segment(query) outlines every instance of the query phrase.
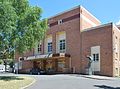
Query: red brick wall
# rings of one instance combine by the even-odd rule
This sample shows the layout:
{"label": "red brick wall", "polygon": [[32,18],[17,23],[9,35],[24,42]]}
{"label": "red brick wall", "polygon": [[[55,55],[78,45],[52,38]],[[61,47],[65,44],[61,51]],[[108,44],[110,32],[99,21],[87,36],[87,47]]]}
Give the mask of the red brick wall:
{"label": "red brick wall", "polygon": [[79,10],[80,12],[80,7],[77,8],[70,11],[68,11],[59,15],[55,16],[52,17],[48,19],[48,23],[50,24],[59,20],[62,18],[62,19],[65,18],[70,17],[79,13],[80,13]]}
{"label": "red brick wall", "polygon": [[[114,24],[113,29],[113,64],[114,62],[113,69],[113,75],[115,76],[119,76],[120,74],[120,31]],[[116,72],[116,68],[118,68],[118,75]],[[117,53],[116,50],[116,46],[114,45],[117,45]],[[117,55],[118,55],[118,56],[117,57]]]}
{"label": "red brick wall", "polygon": [[[64,23],[60,25],[55,25],[51,27],[50,28],[47,33],[47,35],[52,34],[53,38],[53,53],[57,52],[56,51],[56,33],[61,31],[65,31],[66,33],[66,39],[67,51],[65,51],[71,55],[72,63],[72,67],[75,67],[76,72],[78,73],[80,72],[81,64],[81,59],[80,61],[81,55],[81,50],[80,52],[81,44],[80,46],[81,42],[80,30],[91,27],[93,26],[89,23],[84,21],[84,19],[76,18],[78,19],[74,19]],[[62,14],[49,19],[49,24],[53,23],[61,19],[67,18],[69,17],[77,14],[80,13],[86,16],[86,18],[90,19],[92,21],[96,24],[99,25],[100,23],[87,12],[85,11],[86,10],[80,7],[77,8],[68,12],[66,12]]]}
{"label": "red brick wall", "polygon": [[28,51],[25,53],[20,55],[20,54],[16,52],[15,56],[16,62],[18,61],[19,57],[24,57],[25,55],[25,57],[34,55],[34,49],[30,51]]}
{"label": "red brick wall", "polygon": [[[66,53],[67,53],[71,55],[72,67],[75,67],[75,72],[78,73],[85,73],[85,68],[87,64],[87,62],[86,55],[90,55],[90,49],[92,46],[96,46],[100,45],[100,49],[101,61],[100,63],[101,69],[100,73],[103,75],[113,76],[113,58],[112,53],[113,55],[112,48],[112,25],[110,24],[108,24],[104,26],[94,28],[90,28],[93,30],[86,31],[82,31],[88,28],[93,27],[90,23],[85,21],[84,19],[80,19],[80,16],[74,19],[68,21],[61,24],[60,25],[56,24],[58,20],[64,19],[75,15],[80,13],[86,16],[89,20],[93,22],[97,25],[101,25],[99,24],[101,23],[94,18],[87,12],[82,8],[78,7],[78,8],[72,10],[59,15],[53,17],[48,20],[49,25],[50,24],[55,23],[55,25],[50,27],[46,33],[46,35],[52,35],[52,39],[53,45],[52,44],[53,49],[53,53],[56,53],[56,35],[58,32],[65,31],[66,33],[66,46],[67,44]],[[34,54],[34,50],[29,52],[28,52],[22,56],[27,56],[32,55]],[[44,43],[43,41],[42,48],[42,54],[44,54]],[[26,63],[23,65],[27,66],[24,68],[28,68],[26,67],[32,64]],[[18,59],[18,57],[20,56],[16,55],[16,59]],[[28,65],[25,65],[26,64]]]}
{"label": "red brick wall", "polygon": [[101,27],[96,28],[91,30],[82,32],[82,48],[81,53],[82,51],[82,70],[81,70],[84,74],[85,72],[85,68],[87,65],[88,59],[85,57],[88,55],[90,55],[91,47],[94,46],[100,46],[100,73],[101,75],[105,75],[112,76],[113,74],[113,65],[112,52],[113,54],[112,49],[112,26],[113,25],[109,24],[108,25]]}
{"label": "red brick wall", "polygon": [[22,70],[19,70],[20,73],[29,73],[30,71],[33,67],[33,61],[23,61],[22,64]]}
{"label": "red brick wall", "polygon": [[[47,34],[52,34],[53,38],[52,37],[53,45],[53,53],[56,53],[56,33],[58,32],[65,31],[66,33],[66,44],[67,46],[66,53],[69,53],[71,55],[72,63],[72,67],[75,67],[76,68],[76,72],[79,72],[80,70],[80,18],[76,18],[76,19],[71,20],[60,25],[56,25],[52,27],[48,30]],[[65,18],[78,14],[80,10],[80,8],[75,8],[77,9],[68,12],[59,16],[55,17],[49,20],[50,21],[53,19],[54,21]]]}

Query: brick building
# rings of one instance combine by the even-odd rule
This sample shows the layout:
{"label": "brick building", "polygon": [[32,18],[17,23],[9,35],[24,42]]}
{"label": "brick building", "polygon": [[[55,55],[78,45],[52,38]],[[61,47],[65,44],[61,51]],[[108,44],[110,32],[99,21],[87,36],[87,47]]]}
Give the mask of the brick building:
{"label": "brick building", "polygon": [[[49,18],[48,21],[49,29],[48,29],[44,40],[36,45],[36,47],[31,51],[27,52],[21,56],[20,55],[16,55],[16,65],[19,64],[19,71],[22,72],[29,72],[30,69],[34,67],[38,67],[45,70],[52,69],[57,73],[81,73],[85,74],[88,68],[88,60],[87,56],[91,56],[93,59],[93,61],[91,65],[94,73],[95,74],[110,76],[119,76],[120,74],[120,33],[119,26],[114,25],[113,23],[103,24],[94,16],[83,7],[82,6],[78,6],[62,13],[60,13],[54,16]],[[24,61],[19,59],[24,58]]]}

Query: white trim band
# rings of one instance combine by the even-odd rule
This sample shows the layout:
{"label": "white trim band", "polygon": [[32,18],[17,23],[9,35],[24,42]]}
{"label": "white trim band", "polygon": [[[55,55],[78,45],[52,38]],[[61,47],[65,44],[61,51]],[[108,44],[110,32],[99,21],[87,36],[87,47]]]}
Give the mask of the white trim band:
{"label": "white trim band", "polygon": [[82,14],[80,14],[81,18],[88,22],[89,23],[94,26],[97,26],[97,24],[96,24],[89,19],[85,16]]}

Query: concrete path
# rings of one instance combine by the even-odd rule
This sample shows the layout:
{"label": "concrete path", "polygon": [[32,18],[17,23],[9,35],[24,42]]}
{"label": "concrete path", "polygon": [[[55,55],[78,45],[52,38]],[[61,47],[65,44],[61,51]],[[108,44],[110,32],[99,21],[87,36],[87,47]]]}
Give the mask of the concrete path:
{"label": "concrete path", "polygon": [[36,82],[31,86],[26,89],[120,89],[120,79],[118,78],[104,77],[100,78],[98,75],[96,79],[94,75],[94,78],[90,77],[86,77],[81,75],[39,75],[37,76],[33,76],[36,78]]}

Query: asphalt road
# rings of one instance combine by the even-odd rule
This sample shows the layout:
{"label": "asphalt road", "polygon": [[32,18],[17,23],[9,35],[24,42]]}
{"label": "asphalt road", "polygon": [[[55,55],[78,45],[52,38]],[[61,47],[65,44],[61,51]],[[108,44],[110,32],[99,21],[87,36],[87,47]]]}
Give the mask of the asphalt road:
{"label": "asphalt road", "polygon": [[119,78],[103,80],[94,79],[82,77],[78,75],[40,75],[36,76],[33,76],[36,78],[36,82],[31,86],[26,89],[120,89],[120,80]]}

